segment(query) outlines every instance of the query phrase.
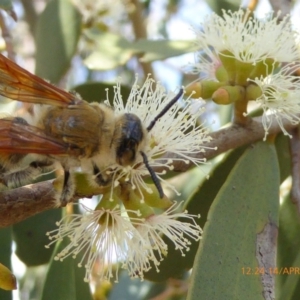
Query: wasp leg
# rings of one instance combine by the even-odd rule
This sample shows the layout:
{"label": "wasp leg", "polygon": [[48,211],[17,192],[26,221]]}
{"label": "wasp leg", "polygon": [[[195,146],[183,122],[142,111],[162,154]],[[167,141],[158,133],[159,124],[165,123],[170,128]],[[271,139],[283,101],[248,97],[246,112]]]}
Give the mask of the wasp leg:
{"label": "wasp leg", "polygon": [[75,187],[74,176],[70,171],[69,169],[65,168],[64,169],[64,175],[62,191],[60,196],[59,203],[60,201],[59,206],[66,206],[70,201],[74,195],[75,191]]}
{"label": "wasp leg", "polygon": [[35,178],[49,170],[53,169],[53,163],[51,160],[45,159],[46,160],[39,161],[35,161],[31,162],[28,166],[21,169],[12,170],[8,169],[4,170],[4,169],[3,165],[1,169],[0,181],[4,186],[12,188],[18,187],[29,183],[33,181]]}
{"label": "wasp leg", "polygon": [[23,160],[26,155],[22,154],[1,154],[0,157],[0,182],[2,186],[8,187],[20,185],[23,180],[20,178],[24,178],[24,176],[10,175],[11,174],[15,174],[27,167],[27,164],[23,164]]}

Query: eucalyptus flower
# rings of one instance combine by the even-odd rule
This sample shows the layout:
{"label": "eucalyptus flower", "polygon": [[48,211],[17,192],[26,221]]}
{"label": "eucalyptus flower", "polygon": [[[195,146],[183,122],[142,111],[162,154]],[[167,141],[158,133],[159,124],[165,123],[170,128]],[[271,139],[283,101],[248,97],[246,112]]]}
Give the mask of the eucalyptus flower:
{"label": "eucalyptus flower", "polygon": [[[92,210],[81,204],[85,214],[78,214],[66,215],[57,225],[59,228],[47,233],[48,236],[51,241],[46,247],[47,249],[51,245],[66,238],[70,238],[70,243],[61,251],[57,253],[54,259],[62,261],[69,256],[76,258],[79,254],[81,258],[78,266],[86,268],[84,280],[89,281],[96,262],[102,266],[97,271],[98,280],[109,280],[113,279],[118,282],[118,272],[120,268],[126,269],[131,277],[135,278],[138,277],[143,280],[145,272],[149,271],[153,264],[158,272],[159,270],[159,261],[162,260],[167,253],[168,248],[162,237],[163,234],[172,241],[176,248],[184,255],[184,252],[189,250],[190,239],[199,240],[202,233],[201,229],[194,219],[196,216],[183,212],[175,212],[182,205],[175,203],[167,210],[161,214],[152,214],[145,218],[141,216],[139,211],[128,210],[128,209],[122,211],[118,205],[112,209],[101,207],[101,201],[96,209]],[[131,218],[127,217],[130,212]]]}
{"label": "eucalyptus flower", "polygon": [[207,17],[201,24],[201,29],[196,31],[199,48],[206,54],[210,56],[215,56],[224,55],[246,63],[256,63],[268,59],[272,59],[278,62],[291,62],[299,59],[299,53],[297,45],[299,39],[299,35],[292,27],[289,15],[280,20],[280,13],[274,16],[274,13],[267,14],[264,19],[259,19],[251,16],[251,11],[240,9],[234,12],[223,10],[222,17],[214,13]]}
{"label": "eucalyptus flower", "polygon": [[281,19],[280,12],[276,15],[272,13],[267,14],[264,18],[260,19],[253,16],[251,10],[240,10],[233,12],[223,10],[223,16],[213,13],[206,18],[201,24],[201,29],[195,29],[197,39],[196,40],[199,50],[196,54],[195,64],[191,64],[192,73],[199,73],[202,80],[218,81],[224,84],[246,86],[248,78],[253,79],[261,75],[269,75],[273,68],[284,62],[290,62],[299,61],[300,57],[300,53],[298,48],[299,42],[299,33],[293,28],[289,14]]}
{"label": "eucalyptus flower", "polygon": [[[92,210],[82,204],[85,214],[79,214],[67,215],[56,225],[60,228],[47,233],[51,242],[46,246],[47,248],[52,244],[65,238],[69,238],[70,242],[64,249],[55,256],[55,260],[62,261],[69,256],[76,257],[79,253],[83,253],[78,267],[84,266],[86,270],[84,281],[89,281],[94,266],[96,261],[101,265],[97,274],[99,280],[111,280],[113,277],[117,282],[118,278],[119,262],[121,262],[123,267],[129,264],[137,270],[144,271],[149,269],[148,259],[143,252],[136,251],[135,246],[132,242],[132,237],[140,235],[129,220],[129,219],[123,216],[118,206],[112,209],[107,209],[101,208]],[[134,264],[130,255],[133,251],[135,249],[135,257]]]}
{"label": "eucalyptus flower", "polygon": [[285,135],[291,136],[284,127],[282,120],[285,119],[289,120],[291,124],[298,124],[300,121],[300,78],[292,74],[296,72],[295,71],[300,69],[300,64],[286,64],[278,73],[270,75],[266,77],[261,77],[251,81],[259,87],[261,91],[261,96],[253,100],[257,102],[263,110],[262,123],[265,130],[265,139],[269,129],[273,122],[276,121]]}
{"label": "eucalyptus flower", "polygon": [[161,214],[153,214],[142,220],[141,219],[134,222],[135,225],[141,236],[143,241],[147,240],[148,249],[145,247],[143,248],[147,250],[149,259],[153,262],[157,271],[159,271],[159,265],[160,263],[168,253],[168,246],[163,238],[163,235],[174,244],[175,250],[180,251],[182,256],[185,256],[185,252],[189,251],[189,247],[192,240],[196,241],[200,240],[202,234],[202,230],[195,220],[195,218],[200,218],[200,215],[194,215],[190,214],[186,211],[180,211],[183,202],[175,202],[172,206]]}
{"label": "eucalyptus flower", "polygon": [[[205,161],[205,159],[196,157],[198,153],[206,151],[205,143],[209,142],[211,138],[208,134],[208,130],[199,122],[199,118],[204,111],[203,107],[196,111],[192,109],[192,102],[189,98],[185,100],[178,101],[160,118],[156,122],[153,128],[146,134],[144,150],[151,168],[162,168],[172,170],[174,161],[181,161],[187,164],[191,162],[198,166]],[[115,88],[114,98],[111,104],[107,96],[106,104],[113,106],[116,114],[132,113],[139,117],[146,128],[171,100],[176,96],[176,92],[168,92],[159,82],[155,82],[152,78],[148,77],[144,84],[140,87],[137,82],[137,77],[126,103],[122,97],[119,83]],[[138,189],[143,199],[142,190],[146,190],[151,193],[144,181],[143,176],[150,174],[143,162],[143,158],[140,154],[134,165],[125,167],[119,166],[110,166],[108,172],[113,172],[113,181],[116,186],[121,178],[131,183],[132,187]],[[166,160],[164,156],[167,153],[174,154],[174,158]],[[169,185],[160,175],[165,174],[165,170],[157,174],[159,179]]]}

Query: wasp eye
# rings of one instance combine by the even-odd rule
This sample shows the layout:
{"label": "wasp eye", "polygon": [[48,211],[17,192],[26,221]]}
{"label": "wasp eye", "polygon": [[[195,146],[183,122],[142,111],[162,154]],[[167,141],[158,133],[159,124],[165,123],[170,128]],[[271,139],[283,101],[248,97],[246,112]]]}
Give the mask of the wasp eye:
{"label": "wasp eye", "polygon": [[117,152],[117,161],[120,165],[125,166],[132,164],[135,160],[138,143],[133,139],[124,139],[120,145]]}
{"label": "wasp eye", "polygon": [[119,127],[120,133],[119,143],[116,150],[116,157],[117,163],[123,166],[132,165],[135,161],[136,157],[136,153],[141,142],[143,138],[143,129],[141,121],[138,117],[130,113],[126,113],[120,118],[119,123],[122,125]]}

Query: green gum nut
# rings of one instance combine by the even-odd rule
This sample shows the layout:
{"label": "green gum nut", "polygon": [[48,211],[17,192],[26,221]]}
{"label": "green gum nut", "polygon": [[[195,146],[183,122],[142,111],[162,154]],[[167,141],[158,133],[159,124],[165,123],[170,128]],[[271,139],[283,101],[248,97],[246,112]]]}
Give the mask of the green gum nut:
{"label": "green gum nut", "polygon": [[196,99],[201,97],[201,84],[198,80],[197,82],[194,82],[190,84],[185,88],[186,94],[187,95],[191,97],[192,98]]}
{"label": "green gum nut", "polygon": [[226,70],[222,64],[221,66],[216,69],[215,74],[215,75],[218,80],[218,81],[223,82],[228,82],[228,74]]}
{"label": "green gum nut", "polygon": [[247,81],[250,76],[251,72],[253,71],[255,67],[253,64],[254,63],[248,63],[236,60],[236,70],[235,83],[236,85],[245,86],[248,84],[248,81]]}
{"label": "green gum nut", "polygon": [[280,63],[276,62],[273,59],[269,58],[268,58],[263,61],[256,63],[255,67],[251,73],[249,77],[251,79],[259,78],[261,77],[265,77],[273,73],[274,70],[278,67],[279,67]]}
{"label": "green gum nut", "polygon": [[204,99],[210,99],[215,91],[221,87],[225,85],[225,83],[224,82],[208,81],[202,81],[200,84],[199,94],[200,96],[198,97],[202,97]]}
{"label": "green gum nut", "polygon": [[130,185],[124,188],[123,188],[120,194],[120,198],[123,204],[127,211],[129,218],[146,218],[150,216],[154,213],[153,209],[151,208],[145,203],[141,201],[141,196],[138,190],[133,190]]}
{"label": "green gum nut", "polygon": [[212,96],[212,100],[216,103],[218,104],[225,105],[233,103],[237,101],[243,101],[245,98],[245,88],[241,86],[225,86],[221,88],[220,87],[217,91],[216,90]]}
{"label": "green gum nut", "polygon": [[78,172],[76,173],[75,174],[76,195],[86,197],[90,195],[96,195],[103,194],[107,191],[110,190],[110,187],[106,186],[100,186],[91,184],[91,183],[90,179],[88,175],[83,173]]}
{"label": "green gum nut", "polygon": [[152,207],[164,209],[169,208],[173,203],[165,194],[163,198],[160,198],[158,191],[155,185],[153,184],[148,184],[147,187],[148,191],[143,191],[145,203],[150,206]]}
{"label": "green gum nut", "polygon": [[117,195],[117,192],[114,192],[112,195],[110,191],[109,191],[104,194],[103,195],[100,201],[96,207],[95,210],[104,209],[113,209],[118,205],[120,205],[120,199]]}
{"label": "green gum nut", "polygon": [[235,82],[236,72],[236,60],[231,52],[230,52],[226,50],[220,53],[219,57],[227,74],[228,82],[232,84]]}
{"label": "green gum nut", "polygon": [[255,100],[261,96],[262,95],[262,91],[260,87],[259,87],[255,84],[250,84],[246,89],[245,99],[248,101]]}

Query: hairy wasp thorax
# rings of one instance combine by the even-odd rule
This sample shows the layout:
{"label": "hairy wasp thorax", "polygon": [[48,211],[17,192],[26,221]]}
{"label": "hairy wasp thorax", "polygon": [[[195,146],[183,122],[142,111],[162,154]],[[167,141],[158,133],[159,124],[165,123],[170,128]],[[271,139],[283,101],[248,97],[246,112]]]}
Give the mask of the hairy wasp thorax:
{"label": "hairy wasp thorax", "polygon": [[113,111],[105,106],[93,105],[88,105],[84,103],[80,105],[73,105],[65,108],[53,107],[48,110],[43,121],[45,130],[45,132],[53,137],[58,138],[69,144],[70,146],[78,148],[82,150],[82,157],[91,157],[106,150],[105,143],[111,138],[114,129],[113,124]]}

